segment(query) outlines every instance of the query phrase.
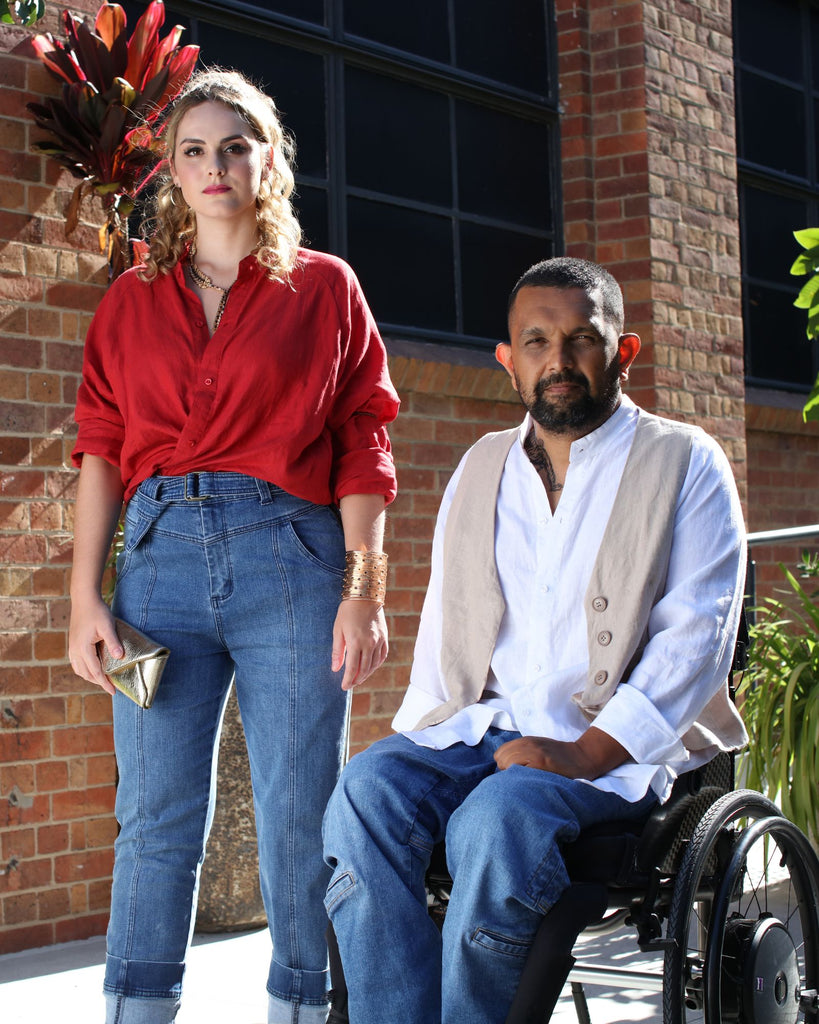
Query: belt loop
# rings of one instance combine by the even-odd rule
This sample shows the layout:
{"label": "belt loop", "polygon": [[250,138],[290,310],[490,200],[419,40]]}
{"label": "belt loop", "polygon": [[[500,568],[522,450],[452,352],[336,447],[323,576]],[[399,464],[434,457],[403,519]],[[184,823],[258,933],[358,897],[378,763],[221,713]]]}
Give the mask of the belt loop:
{"label": "belt loop", "polygon": [[206,494],[200,494],[201,479],[199,473],[194,472],[185,475],[184,480],[184,499],[187,501],[202,501],[207,500],[213,496]]}
{"label": "belt loop", "polygon": [[269,482],[259,478],[255,478],[261,504],[263,505],[272,503],[275,499],[273,486]]}
{"label": "belt loop", "polygon": [[159,501],[161,496],[162,482],[161,476],[151,476],[142,481],[137,488],[137,492],[155,501]]}

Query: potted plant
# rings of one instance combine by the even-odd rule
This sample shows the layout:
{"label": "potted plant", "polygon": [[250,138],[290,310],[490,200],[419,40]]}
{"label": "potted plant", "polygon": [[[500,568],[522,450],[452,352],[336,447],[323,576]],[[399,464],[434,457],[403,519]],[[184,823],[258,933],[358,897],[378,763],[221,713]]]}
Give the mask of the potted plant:
{"label": "potted plant", "polygon": [[[751,643],[749,663],[738,692],[741,698],[741,711],[750,736],[749,746],[742,756],[741,771],[748,786],[762,790],[772,799],[779,798],[783,812],[810,837],[815,844],[819,843],[819,792],[816,781],[819,776],[819,609],[815,593],[810,594],[791,571],[780,565],[791,592],[788,603],[775,597],[767,598],[761,607],[755,609],[756,621],[751,628]],[[805,554],[799,566],[803,578],[819,576],[819,557],[810,558]]]}
{"label": "potted plant", "polygon": [[101,197],[106,220],[100,232],[100,250],[107,255],[110,277],[115,277],[131,264],[127,219],[134,207],[134,199],[156,170],[158,145],[156,129],[164,107],[176,96],[190,76],[198,57],[199,46],[178,46],[183,28],[177,25],[162,39],[159,34],[166,15],[161,0],[153,0],[139,19],[130,38],[126,35],[126,15],[121,5],[104,2],[97,14],[93,27],[64,10],[62,18],[67,40],[58,42],[49,33],[33,37],[33,49],[48,71],[62,84],[60,95],[28,106],[38,125],[53,137],[33,145],[66,167],[79,180],[66,211],[66,236],[76,228],[82,199],[91,194]]}

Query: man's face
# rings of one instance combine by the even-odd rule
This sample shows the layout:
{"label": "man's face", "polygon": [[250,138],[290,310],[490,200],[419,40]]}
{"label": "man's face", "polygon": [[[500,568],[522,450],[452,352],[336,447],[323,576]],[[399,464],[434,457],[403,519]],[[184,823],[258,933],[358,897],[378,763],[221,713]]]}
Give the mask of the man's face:
{"label": "man's face", "polygon": [[616,327],[604,319],[599,293],[587,294],[582,288],[523,287],[518,294],[509,316],[510,345],[499,345],[496,354],[509,373],[524,405],[537,423],[548,433],[582,437],[598,427],[615,411],[620,399],[620,384],[639,348],[639,339],[633,334],[619,336]]}

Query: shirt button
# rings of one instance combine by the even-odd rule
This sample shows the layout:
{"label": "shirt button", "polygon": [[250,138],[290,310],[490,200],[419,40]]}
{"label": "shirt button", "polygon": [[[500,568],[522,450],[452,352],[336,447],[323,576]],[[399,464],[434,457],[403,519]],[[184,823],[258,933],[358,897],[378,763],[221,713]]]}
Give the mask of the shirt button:
{"label": "shirt button", "polygon": [[207,377],[204,382],[206,386],[211,386],[213,383],[213,378],[211,377]]}
{"label": "shirt button", "polygon": [[606,610],[608,603],[606,598],[601,596],[593,598],[592,605],[594,611],[601,612]]}
{"label": "shirt button", "polygon": [[596,673],[594,677],[594,684],[598,686],[602,686],[606,682],[608,678],[608,674],[605,670],[601,670]]}
{"label": "shirt button", "polygon": [[202,320],[196,320],[195,322],[195,326],[201,328],[205,326],[205,322]]}
{"label": "shirt button", "polygon": [[607,631],[603,631],[599,633],[597,638],[598,642],[601,646],[607,646],[611,643],[612,637],[611,632]]}
{"label": "shirt button", "polygon": [[195,447],[197,441],[191,440],[188,442],[188,446],[191,448]]}

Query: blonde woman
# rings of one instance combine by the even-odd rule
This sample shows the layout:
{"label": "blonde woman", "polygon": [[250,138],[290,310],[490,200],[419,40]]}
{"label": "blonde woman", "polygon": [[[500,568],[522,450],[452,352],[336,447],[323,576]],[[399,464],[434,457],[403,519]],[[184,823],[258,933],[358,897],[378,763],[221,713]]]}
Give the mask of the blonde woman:
{"label": "blonde woman", "polygon": [[[292,151],[272,101],[236,72],[212,71],[195,75],[176,103],[166,125],[167,177],[158,190],[148,261],[113,282],[89,330],[76,416],[80,431],[73,459],[79,466],[69,654],[76,674],[112,693],[119,779],[116,812],[122,829],[117,839],[105,985],[108,1024],[166,1024],[176,1016],[215,787],[215,754],[229,685],[234,676],[251,761],[263,894],[274,947],[268,979],[269,1024],[317,1024],[326,1020],[325,869],[321,858],[320,822],[340,766],[347,695],[387,657],[382,544],[384,507],[395,495],[395,477],[385,425],[399,409],[376,326],[351,269],[335,257],[299,248],[300,231],[288,198],[293,190]],[[111,613],[99,595],[103,568],[123,499],[126,503],[125,550],[119,561],[113,613],[169,647],[172,652],[154,705],[145,711],[115,690],[102,671],[96,646],[101,640],[115,656],[121,648]]]}

